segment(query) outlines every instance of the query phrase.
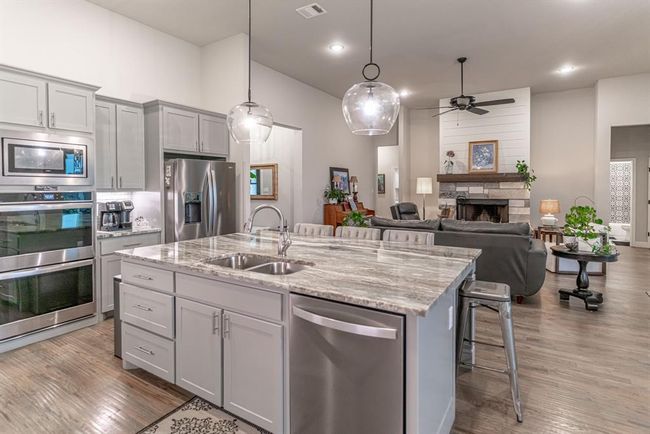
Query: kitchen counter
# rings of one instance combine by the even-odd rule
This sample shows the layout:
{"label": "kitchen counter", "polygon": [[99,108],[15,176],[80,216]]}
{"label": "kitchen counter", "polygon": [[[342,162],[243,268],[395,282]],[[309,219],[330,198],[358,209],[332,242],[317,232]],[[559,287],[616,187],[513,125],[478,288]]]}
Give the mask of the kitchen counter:
{"label": "kitchen counter", "polygon": [[331,237],[311,238],[292,235],[293,245],[287,250],[287,258],[315,264],[294,274],[281,276],[263,274],[252,271],[232,269],[206,263],[208,259],[234,253],[251,253],[277,256],[277,236],[271,233],[239,233],[230,235],[124,250],[116,253],[126,259],[148,262],[174,271],[196,273],[238,281],[243,284],[258,285],[355,305],[410,315],[425,316],[441,295],[451,288],[458,288],[463,280],[473,271],[475,262],[481,250],[441,246],[415,246],[402,243],[375,241],[358,241]]}
{"label": "kitchen counter", "polygon": [[140,228],[126,229],[114,231],[105,231],[97,230],[96,235],[97,239],[102,239],[123,237],[128,236],[145,234],[154,233],[161,233],[161,228],[149,227],[145,228]]}

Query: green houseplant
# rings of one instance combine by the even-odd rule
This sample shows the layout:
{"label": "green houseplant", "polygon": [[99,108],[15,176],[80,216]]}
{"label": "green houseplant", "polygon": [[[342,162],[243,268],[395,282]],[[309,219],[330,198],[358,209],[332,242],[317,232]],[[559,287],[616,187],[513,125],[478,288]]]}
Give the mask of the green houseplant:
{"label": "green houseplant", "polygon": [[[603,225],[603,220],[597,216],[596,210],[590,206],[582,206],[576,205],[571,208],[565,216],[564,236],[575,237],[576,241],[569,241],[565,244],[571,249],[577,249],[577,240],[583,240],[590,246],[592,253],[606,255],[615,252],[615,247],[608,241],[603,242],[602,237],[602,231],[597,230],[595,225]],[[605,235],[611,229],[607,225],[604,229]]]}
{"label": "green houseplant", "polygon": [[338,188],[334,187],[328,187],[324,192],[324,198],[327,199],[330,204],[336,204],[341,202],[345,199],[345,195],[344,191]]}
{"label": "green houseplant", "polygon": [[358,211],[352,211],[346,215],[343,221],[344,226],[366,227],[368,226],[365,215]]}
{"label": "green houseplant", "polygon": [[523,176],[524,185],[527,190],[531,190],[532,183],[536,181],[537,177],[534,174],[534,170],[530,169],[527,163],[523,160],[517,160],[516,167],[517,173]]}

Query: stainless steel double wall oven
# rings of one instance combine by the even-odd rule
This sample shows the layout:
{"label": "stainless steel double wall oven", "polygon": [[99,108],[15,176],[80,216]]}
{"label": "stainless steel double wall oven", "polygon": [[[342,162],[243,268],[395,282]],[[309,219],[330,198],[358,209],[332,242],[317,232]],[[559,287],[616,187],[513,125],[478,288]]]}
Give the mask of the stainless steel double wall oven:
{"label": "stainless steel double wall oven", "polygon": [[0,131],[2,146],[2,173],[0,177],[0,341],[15,338],[31,332],[95,314],[94,279],[94,234],[95,218],[93,193],[87,190],[93,185],[91,156],[92,141],[84,137],[62,137],[39,133]]}

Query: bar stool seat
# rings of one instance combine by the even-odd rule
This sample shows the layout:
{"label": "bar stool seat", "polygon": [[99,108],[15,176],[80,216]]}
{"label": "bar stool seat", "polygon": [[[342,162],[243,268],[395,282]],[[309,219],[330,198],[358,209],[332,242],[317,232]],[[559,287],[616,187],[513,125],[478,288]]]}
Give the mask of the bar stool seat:
{"label": "bar stool seat", "polygon": [[[510,379],[511,392],[513,403],[518,423],[523,421],[523,413],[519,390],[517,364],[512,317],[512,304],[510,294],[510,288],[507,284],[474,280],[466,282],[461,289],[459,304],[460,318],[457,339],[457,368],[461,366],[475,367],[508,374]],[[503,345],[466,338],[466,330],[469,317],[469,311],[479,307],[485,307],[499,314]],[[482,366],[471,363],[465,363],[461,361],[465,341],[504,348],[506,357],[507,369],[503,370],[491,367]]]}

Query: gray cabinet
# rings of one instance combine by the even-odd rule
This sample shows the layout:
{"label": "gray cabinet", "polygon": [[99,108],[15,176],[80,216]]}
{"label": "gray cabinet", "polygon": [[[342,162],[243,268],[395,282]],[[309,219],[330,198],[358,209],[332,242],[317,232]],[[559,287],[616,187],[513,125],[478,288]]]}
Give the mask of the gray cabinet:
{"label": "gray cabinet", "polygon": [[95,177],[95,184],[97,189],[111,189],[115,188],[116,167],[116,117],[115,104],[108,102],[98,100],[95,104],[95,150],[96,154]]}
{"label": "gray cabinet", "polygon": [[48,83],[48,126],[53,129],[77,131],[89,133],[93,131],[94,125],[94,92],[86,89],[73,86],[56,83]]}
{"label": "gray cabinet", "polygon": [[123,189],[144,189],[145,177],[144,178],[145,164],[144,133],[144,117],[142,108],[123,105],[116,105],[117,132],[117,180],[118,188]]}
{"label": "gray cabinet", "polygon": [[43,80],[6,71],[0,71],[0,122],[30,126],[45,127],[46,105],[46,82]]}
{"label": "gray cabinet", "polygon": [[101,312],[106,312],[114,310],[114,293],[113,276],[121,274],[121,257],[114,254],[110,254],[102,257],[100,266],[101,274],[101,295],[100,293]]}
{"label": "gray cabinet", "polygon": [[283,432],[283,349],[282,326],[226,311],[224,311],[223,340],[224,385],[223,390],[224,408],[274,433]]}
{"label": "gray cabinet", "polygon": [[200,152],[227,156],[229,153],[229,134],[227,129],[226,120],[220,117],[199,114]]}
{"label": "gray cabinet", "polygon": [[140,190],[144,189],[145,177],[144,113],[140,104],[122,102],[104,97],[96,99],[95,108],[96,160],[96,188],[106,190],[119,189]]}
{"label": "gray cabinet", "polygon": [[221,309],[212,307],[181,298],[176,298],[176,384],[216,405],[222,406],[222,368]]}
{"label": "gray cabinet", "polygon": [[193,112],[170,107],[163,107],[163,127],[164,131],[163,138],[163,146],[165,150],[188,151],[198,151],[199,145],[199,117],[198,113]]}

